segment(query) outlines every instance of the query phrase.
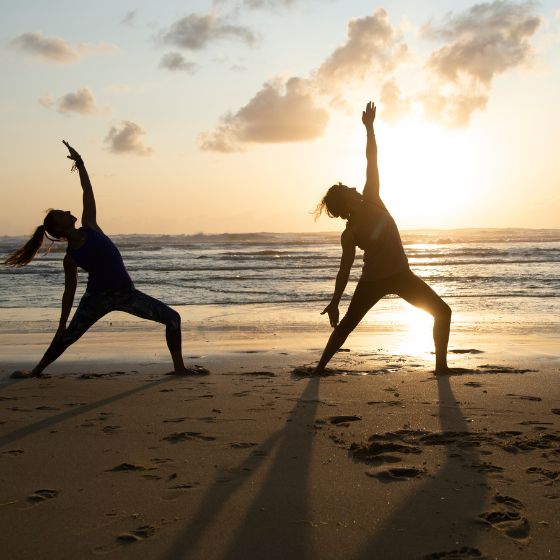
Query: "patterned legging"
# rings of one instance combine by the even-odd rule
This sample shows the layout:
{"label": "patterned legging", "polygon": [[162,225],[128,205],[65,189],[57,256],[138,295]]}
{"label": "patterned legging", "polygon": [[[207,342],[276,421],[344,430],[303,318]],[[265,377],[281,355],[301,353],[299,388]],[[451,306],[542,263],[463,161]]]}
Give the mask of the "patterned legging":
{"label": "patterned legging", "polygon": [[147,295],[140,291],[133,288],[124,290],[97,293],[85,292],[69,325],[60,338],[60,343],[50,347],[45,356],[48,360],[53,361],[65,351],[69,346],[75,342],[94,324],[105,315],[112,311],[123,311],[142,318],[158,322],[166,325],[166,339],[170,351],[178,351],[181,347],[180,315],[174,310],[160,301]]}

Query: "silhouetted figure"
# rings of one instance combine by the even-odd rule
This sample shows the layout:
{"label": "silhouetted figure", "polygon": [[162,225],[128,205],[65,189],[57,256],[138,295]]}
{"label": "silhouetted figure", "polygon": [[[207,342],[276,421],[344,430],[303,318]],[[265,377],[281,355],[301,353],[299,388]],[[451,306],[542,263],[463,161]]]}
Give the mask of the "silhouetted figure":
{"label": "silhouetted figure", "polygon": [[[47,214],[42,225],[38,227],[29,241],[5,260],[3,264],[16,267],[24,266],[32,260],[43,243],[45,236],[52,241],[66,241],[67,249],[63,262],[65,277],[65,284],[59,326],[49,347],[37,366],[29,372],[14,372],[13,377],[40,376],[45,368],[59,357],[69,346],[75,342],[97,321],[112,310],[124,311],[139,317],[166,324],[166,340],[173,362],[175,374],[192,374],[195,370],[187,370],[183,361],[181,347],[181,319],[178,313],[163,303],[135,289],[134,285],[125,267],[120,253],[109,237],[105,235],[97,223],[94,193],[85,165],[79,153],[63,140],[70,153],[67,157],[74,161],[73,168],[78,170],[83,193],[82,228],[75,228],[76,219],[69,211],[51,209]],[[68,327],[67,323],[74,299],[77,282],[77,272],[78,266],[88,272],[87,288]]]}
{"label": "silhouetted figure", "polygon": [[[327,313],[333,330],[314,373],[322,375],[327,364],[368,311],[385,295],[396,294],[415,306],[428,311],[434,318],[433,334],[436,353],[436,374],[449,373],[446,359],[451,317],[451,309],[430,287],[410,270],[397,227],[379,195],[379,178],[377,158],[377,147],[373,125],[376,113],[376,106],[370,101],[361,115],[367,134],[366,150],[367,164],[366,183],[362,194],[340,183],[331,187],[317,207],[316,216],[320,215],[324,209],[329,217],[340,217],[347,220],[346,228],[341,235],[342,257],[332,300],[322,313]],[[362,273],[345,316],[339,323],[339,303],[347,283],[357,247],[364,251],[364,264]]]}

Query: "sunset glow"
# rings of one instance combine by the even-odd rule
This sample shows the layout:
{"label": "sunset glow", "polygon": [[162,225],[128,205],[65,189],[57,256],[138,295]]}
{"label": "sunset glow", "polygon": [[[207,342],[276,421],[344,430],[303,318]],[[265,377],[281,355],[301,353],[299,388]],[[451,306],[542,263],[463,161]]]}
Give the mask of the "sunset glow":
{"label": "sunset glow", "polygon": [[[204,0],[192,6],[175,1],[158,4],[129,2],[101,6],[92,19],[79,17],[79,8],[69,2],[48,7],[40,1],[11,6],[0,24],[3,74],[11,76],[0,94],[3,203],[1,212],[2,234],[27,234],[40,220],[45,209],[55,206],[76,211],[80,201],[59,140],[70,139],[87,158],[106,229],[113,233],[179,233],[239,231],[320,231],[337,229],[338,224],[323,217],[315,224],[309,214],[328,186],[338,181],[361,188],[364,181],[364,140],[360,117],[364,102],[372,98],[378,105],[377,131],[382,195],[402,229],[465,227],[556,227],[560,171],[556,162],[560,116],[553,108],[560,95],[560,14],[555,3],[487,2],[476,8],[469,2],[424,2],[421,9],[399,1],[385,6],[364,1],[344,2],[261,2]],[[477,54],[477,38],[483,37],[492,48]],[[476,54],[463,60],[460,53],[469,49]]]}

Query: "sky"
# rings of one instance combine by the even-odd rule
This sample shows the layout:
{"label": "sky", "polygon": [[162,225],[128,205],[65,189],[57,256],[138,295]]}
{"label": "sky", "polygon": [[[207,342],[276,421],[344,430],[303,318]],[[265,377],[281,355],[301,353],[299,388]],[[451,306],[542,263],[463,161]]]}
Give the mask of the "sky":
{"label": "sky", "polygon": [[438,0],[376,2],[357,0],[206,0],[145,2],[99,0],[89,3],[63,0],[12,2],[1,0],[0,39],[0,141],[1,235],[26,235],[42,222],[47,208],[60,208],[81,215],[81,191],[61,140],[66,138],[84,157],[95,189],[99,223],[107,233],[290,232],[330,231],[343,228],[343,222],[323,217],[315,221],[311,213],[330,185],[339,182],[362,189],[365,178],[365,134],[360,115],[369,99],[377,104],[376,128],[382,197],[401,229],[485,227],[560,228],[560,110],[560,4],[551,0],[538,2]]}

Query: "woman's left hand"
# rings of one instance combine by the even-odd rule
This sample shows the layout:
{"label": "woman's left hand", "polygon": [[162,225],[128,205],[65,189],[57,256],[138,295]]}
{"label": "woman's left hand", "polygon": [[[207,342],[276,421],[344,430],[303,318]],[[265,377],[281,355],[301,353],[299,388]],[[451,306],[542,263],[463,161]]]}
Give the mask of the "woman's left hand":
{"label": "woman's left hand", "polygon": [[63,144],[68,148],[70,155],[67,156],[67,158],[72,160],[76,162],[78,162],[82,161],[82,159],[80,155],[67,141],[63,140],[62,139]]}
{"label": "woman's left hand", "polygon": [[370,101],[367,104],[365,109],[362,114],[362,121],[365,126],[372,126],[375,119],[376,113],[376,107],[374,103]]}

